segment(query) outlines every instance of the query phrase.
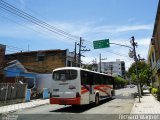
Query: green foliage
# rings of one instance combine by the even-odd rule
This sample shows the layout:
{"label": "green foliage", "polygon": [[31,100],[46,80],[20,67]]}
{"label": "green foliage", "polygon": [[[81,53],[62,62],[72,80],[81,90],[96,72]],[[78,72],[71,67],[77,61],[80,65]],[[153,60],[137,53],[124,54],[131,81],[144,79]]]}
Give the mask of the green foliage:
{"label": "green foliage", "polygon": [[137,83],[136,78],[136,74],[134,73],[132,73],[130,77],[132,81],[133,84],[136,84]]}
{"label": "green foliage", "polygon": [[152,88],[151,91],[152,94],[155,95],[157,94],[158,90],[157,88]]}
{"label": "green foliage", "polygon": [[115,82],[116,89],[117,88],[121,88],[128,84],[128,80],[125,80],[124,78],[117,76],[115,78],[114,76]]}
{"label": "green foliage", "polygon": [[[149,65],[143,61],[139,62],[137,62],[138,75],[141,85],[146,84],[147,84],[147,79],[148,81],[150,77],[149,74]],[[133,83],[137,82],[136,81],[136,65],[134,62],[129,69],[128,71],[128,75],[129,75]]]}
{"label": "green foliage", "polygon": [[92,65],[90,64],[84,64],[83,69],[93,70],[92,69]]}

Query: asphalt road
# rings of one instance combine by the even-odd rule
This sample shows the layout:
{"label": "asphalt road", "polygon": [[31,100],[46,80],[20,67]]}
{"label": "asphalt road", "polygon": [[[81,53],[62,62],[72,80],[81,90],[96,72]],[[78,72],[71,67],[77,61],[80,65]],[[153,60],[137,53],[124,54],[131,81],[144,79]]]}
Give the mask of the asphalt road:
{"label": "asphalt road", "polygon": [[116,90],[116,96],[114,99],[110,100],[101,101],[99,105],[98,106],[94,106],[94,104],[79,106],[73,106],[65,105],[67,106],[61,105],[50,105],[50,104],[32,108],[28,109],[23,109],[18,111],[14,113],[11,114],[14,115],[18,115],[18,120],[61,120],[118,120],[120,115],[123,114],[129,114],[131,111],[134,103],[134,99],[132,93],[136,92],[138,90],[135,88],[126,88],[124,89]]}

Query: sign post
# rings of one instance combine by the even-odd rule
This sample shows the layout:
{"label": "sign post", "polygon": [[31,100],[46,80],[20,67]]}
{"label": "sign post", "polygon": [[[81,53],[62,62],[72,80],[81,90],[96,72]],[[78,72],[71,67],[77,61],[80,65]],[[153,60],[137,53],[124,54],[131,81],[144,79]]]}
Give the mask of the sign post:
{"label": "sign post", "polygon": [[93,41],[94,50],[95,49],[97,49],[110,47],[109,39],[102,39],[104,40],[99,40]]}

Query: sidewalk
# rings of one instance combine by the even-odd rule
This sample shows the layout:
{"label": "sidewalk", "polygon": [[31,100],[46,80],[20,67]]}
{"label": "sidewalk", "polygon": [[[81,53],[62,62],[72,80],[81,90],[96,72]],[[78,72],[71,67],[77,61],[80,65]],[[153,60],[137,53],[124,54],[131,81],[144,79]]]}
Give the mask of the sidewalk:
{"label": "sidewalk", "polygon": [[31,100],[30,102],[22,103],[21,103],[10,105],[0,107],[0,114],[8,113],[9,112],[13,112],[17,110],[26,108],[30,108],[42,105],[47,104],[49,104],[49,99],[39,99],[35,100]]}
{"label": "sidewalk", "polygon": [[135,101],[134,105],[132,109],[131,114],[160,114],[160,102],[156,100],[156,98],[151,94],[150,94],[148,90],[145,90],[144,93],[144,97],[143,95],[141,99],[140,97],[140,101],[141,101],[139,104],[139,98],[136,98]]}

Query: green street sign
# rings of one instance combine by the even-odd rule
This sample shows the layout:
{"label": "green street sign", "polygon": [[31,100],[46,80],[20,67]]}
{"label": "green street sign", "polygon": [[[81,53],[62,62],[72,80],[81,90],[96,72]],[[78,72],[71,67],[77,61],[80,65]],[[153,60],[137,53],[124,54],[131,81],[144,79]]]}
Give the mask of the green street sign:
{"label": "green street sign", "polygon": [[102,39],[104,40],[99,40],[93,41],[94,50],[95,49],[97,49],[110,47],[109,40],[110,39]]}

